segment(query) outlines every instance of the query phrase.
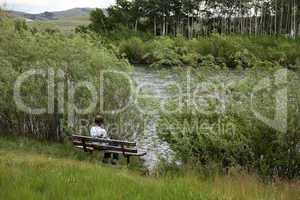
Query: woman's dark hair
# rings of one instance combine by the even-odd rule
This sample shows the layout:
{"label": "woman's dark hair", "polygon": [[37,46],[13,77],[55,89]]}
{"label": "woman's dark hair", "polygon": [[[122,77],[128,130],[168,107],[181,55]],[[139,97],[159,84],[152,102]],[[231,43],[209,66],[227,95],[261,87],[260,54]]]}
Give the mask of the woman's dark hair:
{"label": "woman's dark hair", "polygon": [[104,124],[104,119],[101,115],[97,115],[95,119],[95,124],[99,126],[105,125]]}

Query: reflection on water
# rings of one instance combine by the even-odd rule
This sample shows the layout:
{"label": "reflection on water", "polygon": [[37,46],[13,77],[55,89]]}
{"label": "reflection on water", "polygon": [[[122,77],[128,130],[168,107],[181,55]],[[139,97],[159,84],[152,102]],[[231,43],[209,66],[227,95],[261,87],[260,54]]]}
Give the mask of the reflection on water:
{"label": "reflection on water", "polygon": [[[143,158],[145,161],[145,166],[151,171],[157,164],[160,158],[171,162],[174,158],[174,153],[166,142],[161,141],[156,132],[156,125],[159,118],[159,109],[152,107],[151,111],[147,114],[152,113],[147,116],[147,123],[145,127],[144,134],[137,136],[139,148],[147,152],[147,155]],[[155,101],[162,102],[166,101],[170,98],[169,94],[166,90],[168,85],[174,83],[176,79],[171,70],[164,73],[143,67],[136,67],[133,74],[133,78],[135,82],[137,87],[140,87],[140,91],[145,95],[150,95]]]}

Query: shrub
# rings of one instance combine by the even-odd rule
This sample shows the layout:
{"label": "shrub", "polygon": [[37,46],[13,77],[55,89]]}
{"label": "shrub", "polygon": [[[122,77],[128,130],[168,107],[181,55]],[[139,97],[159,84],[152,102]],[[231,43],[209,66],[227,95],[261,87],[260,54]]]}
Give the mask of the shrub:
{"label": "shrub", "polygon": [[[16,26],[14,21],[7,19],[1,19],[0,24],[0,64],[1,68],[0,75],[0,87],[2,94],[0,98],[0,124],[2,132],[6,132],[27,135],[43,139],[56,139],[61,140],[62,135],[57,133],[64,124],[58,122],[57,120],[62,120],[67,121],[67,112],[71,112],[67,103],[63,104],[64,112],[58,112],[57,110],[53,113],[37,115],[20,111],[16,106],[13,95],[15,81],[24,72],[34,69],[41,69],[47,71],[52,68],[57,75],[58,70],[63,70],[65,75],[61,78],[56,75],[55,83],[65,83],[64,94],[68,94],[67,85],[71,83],[76,83],[82,81],[88,81],[99,89],[99,78],[97,74],[106,69],[126,72],[131,70],[130,65],[125,60],[119,59],[110,51],[105,48],[100,38],[94,35],[81,34],[71,35],[67,35],[57,32],[50,32],[45,31],[33,32],[24,28],[20,25]],[[35,108],[48,108],[48,98],[47,79],[50,74],[45,77],[35,76],[26,81],[21,87],[22,96],[24,101]],[[128,98],[128,83],[117,75],[109,75],[105,80],[104,104],[106,109],[115,109],[123,106]],[[74,103],[81,108],[86,107],[91,100],[91,96],[88,91],[82,89],[80,93],[77,91]],[[64,103],[71,99],[68,95],[63,95]],[[58,102],[60,97],[56,96],[54,102]],[[79,117],[76,113],[73,124]],[[93,113],[91,113],[87,118],[91,118]]]}
{"label": "shrub", "polygon": [[[287,126],[284,132],[270,125],[263,122],[254,114],[253,109],[272,119],[275,117],[276,107],[281,102],[273,96],[282,86],[277,85],[278,82],[271,82],[270,88],[261,91],[254,96],[251,95],[255,86],[264,78],[269,77],[273,80],[284,73],[284,71],[278,71],[279,67],[270,66],[265,62],[266,65],[262,68],[255,67],[245,74],[244,79],[225,89],[226,109],[220,112],[216,108],[214,102],[208,101],[205,111],[205,113],[196,111],[200,109],[196,107],[189,108],[185,111],[170,115],[166,114],[161,115],[158,127],[158,133],[163,140],[169,143],[171,147],[185,164],[191,164],[200,168],[204,167],[209,169],[212,166],[219,166],[220,170],[233,166],[255,171],[263,177],[274,177],[278,176],[288,178],[292,178],[299,177],[300,161],[299,147],[300,141],[300,130],[299,123],[300,115],[298,109],[300,105],[300,96],[299,91],[295,87],[300,84],[298,75],[290,71],[288,73],[288,78],[286,83],[280,82],[280,84],[286,84],[288,93],[287,100]],[[276,125],[284,123],[285,118],[280,118]],[[206,94],[210,94],[209,89]]]}
{"label": "shrub", "polygon": [[236,52],[233,56],[232,58],[233,64],[232,62],[232,66],[234,66],[234,68],[249,68],[253,67],[256,63],[257,62],[257,58],[251,53],[248,50],[244,49],[246,50]]}
{"label": "shrub", "polygon": [[141,64],[144,63],[144,58],[145,51],[144,42],[140,39],[136,37],[134,37],[127,40],[121,42],[119,48],[119,55],[123,56],[121,57],[126,57],[132,63],[137,63]]}
{"label": "shrub", "polygon": [[180,55],[176,52],[174,40],[170,38],[159,38],[146,44],[146,54],[144,57],[147,62],[147,63],[151,64],[152,67],[171,67],[182,66],[182,61],[181,63]]}
{"label": "shrub", "polygon": [[300,55],[300,49],[299,41],[284,38],[264,37],[229,36],[228,36],[213,34],[212,36],[205,38],[201,38],[189,40],[179,37],[178,38],[162,37],[151,39],[145,42],[136,37],[123,41],[119,46],[119,55],[123,55],[127,57],[129,61],[135,64],[147,64],[152,66],[161,67],[186,67],[188,66],[197,67],[201,66],[201,60],[208,56],[214,56],[215,64],[222,68],[226,67],[231,68],[237,68],[241,69],[246,68],[251,68],[259,63],[266,62],[272,63],[272,65],[280,65],[286,68],[295,69]]}

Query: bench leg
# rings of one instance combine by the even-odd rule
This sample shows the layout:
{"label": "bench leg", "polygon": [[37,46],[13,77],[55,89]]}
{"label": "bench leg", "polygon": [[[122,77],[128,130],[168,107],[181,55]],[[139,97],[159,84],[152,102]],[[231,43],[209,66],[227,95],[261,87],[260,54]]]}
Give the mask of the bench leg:
{"label": "bench leg", "polygon": [[102,162],[106,164],[108,164],[110,159],[111,159],[111,153],[108,153],[104,152],[103,157],[103,158]]}
{"label": "bench leg", "polygon": [[131,164],[130,163],[130,156],[126,156],[127,161],[127,165]]}

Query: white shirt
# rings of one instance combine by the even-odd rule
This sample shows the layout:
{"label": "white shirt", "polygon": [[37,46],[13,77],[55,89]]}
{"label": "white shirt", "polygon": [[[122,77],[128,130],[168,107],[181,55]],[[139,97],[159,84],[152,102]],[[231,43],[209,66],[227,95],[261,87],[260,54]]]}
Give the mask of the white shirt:
{"label": "white shirt", "polygon": [[106,130],[102,128],[99,126],[96,126],[92,127],[90,131],[90,135],[93,137],[106,138],[107,138],[108,135],[107,134]]}

